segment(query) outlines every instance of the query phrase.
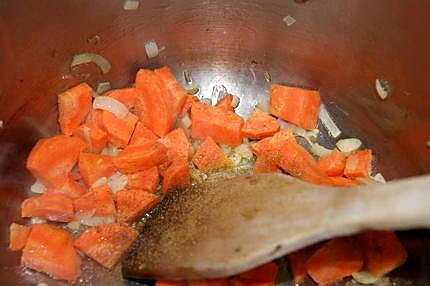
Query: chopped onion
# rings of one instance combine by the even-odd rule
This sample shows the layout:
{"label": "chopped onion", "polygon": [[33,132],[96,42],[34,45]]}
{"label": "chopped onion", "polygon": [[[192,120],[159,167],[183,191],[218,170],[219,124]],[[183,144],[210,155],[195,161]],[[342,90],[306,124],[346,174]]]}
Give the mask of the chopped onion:
{"label": "chopped onion", "polygon": [[252,76],[252,83],[255,83],[257,80],[255,72],[252,66],[251,68],[250,66],[249,70]]}
{"label": "chopped onion", "polygon": [[237,154],[242,158],[246,160],[252,160],[253,158],[253,154],[250,149],[248,144],[242,144],[236,147],[235,147],[233,151]]}
{"label": "chopped onion", "polygon": [[242,161],[242,157],[238,154],[236,153],[234,153],[227,158],[230,159],[232,163],[232,166],[236,167],[236,166],[240,165],[241,161]]}
{"label": "chopped onion", "polygon": [[94,216],[89,218],[81,220],[81,223],[88,226],[97,226],[106,224],[110,224],[115,223],[115,217],[113,216]]}
{"label": "chopped onion", "polygon": [[102,177],[100,178],[94,182],[91,186],[91,188],[96,188],[104,185],[108,183],[108,179],[106,177]]}
{"label": "chopped onion", "polygon": [[97,84],[96,93],[98,94],[102,94],[107,91],[111,89],[111,85],[109,81],[103,81],[105,82],[101,82]]}
{"label": "chopped onion", "polygon": [[345,139],[339,140],[336,144],[337,148],[342,152],[345,153],[349,153],[353,151],[358,150],[362,145],[362,141],[356,138],[347,138],[349,139]]}
{"label": "chopped onion", "polygon": [[264,71],[264,77],[266,82],[270,83],[272,79],[271,80],[271,76],[270,73],[266,71],[265,73]]}
{"label": "chopped onion", "polygon": [[257,106],[255,106],[264,112],[269,113],[270,113],[270,104],[268,99],[266,98],[262,101],[258,101]]}
{"label": "chopped onion", "polygon": [[179,128],[183,128],[182,129],[186,130],[190,128],[192,123],[190,117],[188,113],[185,113],[185,114],[178,118],[177,124],[175,125]]}
{"label": "chopped onion", "polygon": [[371,177],[373,180],[377,182],[382,184],[386,184],[386,181],[384,177],[381,173],[376,174],[375,176]]}
{"label": "chopped onion", "polygon": [[238,96],[234,95],[232,95],[232,100],[231,105],[234,109],[235,108],[239,105],[240,101],[240,98]]}
{"label": "chopped onion", "polygon": [[211,105],[215,106],[227,93],[227,90],[225,86],[217,84],[218,85],[214,85],[213,88],[211,95]]}
{"label": "chopped onion", "polygon": [[311,149],[310,151],[315,155],[319,157],[324,157],[328,155],[333,151],[331,150],[326,148],[317,143],[310,143],[311,145]]}
{"label": "chopped onion", "polygon": [[376,89],[379,96],[382,100],[384,100],[390,95],[391,91],[391,89],[387,80],[381,79],[376,79],[375,84]]}
{"label": "chopped onion", "polygon": [[288,26],[292,26],[296,21],[297,20],[293,17],[288,15],[289,16],[285,16],[283,19],[283,23],[284,21],[287,25]]}
{"label": "chopped onion", "polygon": [[125,0],[123,4],[123,9],[126,10],[136,10],[139,6],[139,0]]}
{"label": "chopped onion", "polygon": [[47,223],[47,220],[41,218],[33,217],[30,219],[30,223],[31,225],[36,224],[40,224]]}
{"label": "chopped onion", "polygon": [[117,172],[114,174],[109,178],[107,183],[113,193],[115,194],[119,191],[125,189],[126,185],[127,187],[128,180],[128,176],[123,174],[119,172]]}
{"label": "chopped onion", "polygon": [[128,113],[129,112],[126,106],[117,100],[111,97],[105,96],[99,96],[94,99],[93,106],[94,109],[100,109],[108,111],[113,113],[119,118],[124,118]]}
{"label": "chopped onion", "polygon": [[36,285],[39,286],[50,286],[46,283],[44,282],[40,282]]}
{"label": "chopped onion", "polygon": [[191,73],[188,71],[186,70],[183,72],[184,76],[185,82],[190,85],[192,84],[192,80]]}
{"label": "chopped onion", "polygon": [[361,271],[352,274],[353,279],[359,283],[364,284],[373,284],[377,282],[380,279],[367,271]]}
{"label": "chopped onion", "polygon": [[31,192],[40,194],[45,192],[46,190],[46,188],[43,183],[41,183],[38,179],[30,188]]}
{"label": "chopped onion", "polygon": [[78,230],[80,228],[81,224],[81,222],[79,221],[73,221],[69,222],[66,226],[68,226],[66,227],[72,230]]}
{"label": "chopped onion", "polygon": [[111,65],[107,59],[100,55],[95,53],[82,53],[74,56],[72,60],[71,67],[72,68],[79,65],[84,64],[93,63],[97,65],[104,74],[108,73],[111,69]]}
{"label": "chopped onion", "polygon": [[117,146],[109,145],[102,150],[101,155],[113,156],[113,157],[117,156],[120,152],[120,150]]}
{"label": "chopped onion", "polygon": [[144,43],[146,53],[148,57],[149,58],[153,58],[158,56],[159,55],[159,51],[158,46],[155,40],[149,40]]}
{"label": "chopped onion", "polygon": [[200,91],[200,88],[195,86],[191,88],[186,90],[189,95],[198,95]]}
{"label": "chopped onion", "polygon": [[233,153],[233,149],[230,145],[224,144],[220,144],[220,148],[221,148],[224,154],[224,155],[228,157],[229,156]]}
{"label": "chopped onion", "polygon": [[331,116],[327,110],[324,104],[322,104],[320,108],[320,110],[319,117],[323,125],[327,130],[331,137],[336,138],[341,134],[341,132],[339,128],[338,128],[336,124],[333,120]]}

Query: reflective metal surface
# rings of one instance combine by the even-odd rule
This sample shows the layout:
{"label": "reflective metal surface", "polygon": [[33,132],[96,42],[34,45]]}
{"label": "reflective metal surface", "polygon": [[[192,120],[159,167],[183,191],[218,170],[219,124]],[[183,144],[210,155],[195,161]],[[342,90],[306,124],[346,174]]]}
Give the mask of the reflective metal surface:
{"label": "reflective metal surface", "polygon": [[[430,104],[427,85],[427,76],[430,63],[430,41],[428,37],[430,2],[417,0],[312,0],[308,1],[278,0],[143,0],[136,11],[123,11],[121,0],[76,0],[70,1],[36,0],[19,1],[3,0],[0,4],[0,119],[5,123],[0,132],[0,209],[3,219],[0,224],[0,275],[3,285],[34,285],[16,270],[20,255],[6,250],[8,235],[7,225],[13,220],[19,221],[19,205],[33,180],[24,168],[25,158],[38,138],[56,132],[56,93],[84,80],[95,86],[96,81],[109,80],[115,88],[130,85],[139,67],[171,66],[182,81],[184,69],[191,71],[193,82],[200,86],[202,96],[209,95],[214,85],[221,84],[242,98],[238,112],[246,115],[248,107],[266,95],[269,84],[265,79],[265,72],[269,73],[273,82],[291,84],[320,89],[327,108],[334,116],[345,137],[351,136],[362,138],[375,152],[380,170],[390,179],[430,172],[430,152],[425,142],[430,139]],[[112,70],[104,76],[93,66],[70,72],[69,65],[73,54],[86,51],[98,52],[112,62]],[[414,232],[414,240],[423,250],[419,259],[412,261],[417,272],[410,277],[420,282],[415,285],[428,285],[429,270],[422,265],[428,261],[429,245]],[[149,60],[145,57],[144,41],[153,39],[166,48],[157,59]],[[379,98],[375,89],[376,78],[388,79],[394,92],[385,102]],[[287,14],[297,20],[290,27],[282,20]]]}

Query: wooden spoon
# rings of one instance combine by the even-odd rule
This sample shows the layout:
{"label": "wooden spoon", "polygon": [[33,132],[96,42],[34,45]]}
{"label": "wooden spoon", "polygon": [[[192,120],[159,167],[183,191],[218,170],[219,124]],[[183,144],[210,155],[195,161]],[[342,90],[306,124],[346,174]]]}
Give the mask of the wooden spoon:
{"label": "wooden spoon", "polygon": [[430,176],[412,178],[386,184],[379,184],[349,188],[327,187],[309,184],[285,175],[277,174],[264,174],[250,177],[238,178],[207,186],[190,188],[181,192],[173,192],[166,197],[153,215],[144,222],[141,235],[124,259],[123,271],[125,276],[139,278],[148,277],[160,279],[193,279],[223,277],[233,275],[274,259],[301,248],[323,240],[339,236],[353,234],[366,229],[405,229],[421,227],[430,227]]}

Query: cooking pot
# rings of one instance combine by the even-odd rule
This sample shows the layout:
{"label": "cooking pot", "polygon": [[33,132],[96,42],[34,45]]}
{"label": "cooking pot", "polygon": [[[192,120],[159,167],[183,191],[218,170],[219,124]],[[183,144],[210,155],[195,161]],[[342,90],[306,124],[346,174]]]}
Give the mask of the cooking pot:
{"label": "cooking pot", "polygon": [[[430,2],[415,0],[308,0],[141,0],[137,10],[124,10],[122,0],[63,1],[37,0],[18,1],[4,0],[0,2],[0,118],[2,125],[0,132],[0,211],[2,218],[0,225],[0,280],[2,285],[34,285],[44,280],[50,285],[62,284],[19,267],[19,253],[6,250],[8,241],[8,225],[13,221],[20,221],[19,204],[26,196],[33,179],[25,168],[25,159],[32,147],[39,138],[56,134],[56,94],[84,80],[94,86],[101,81],[109,81],[114,88],[132,85],[137,70],[141,67],[152,68],[169,65],[184,84],[183,71],[190,71],[194,83],[199,84],[201,96],[209,95],[215,85],[224,85],[230,93],[238,95],[241,99],[237,112],[246,117],[249,109],[265,97],[271,82],[296,85],[320,90],[324,103],[342,131],[341,137],[359,137],[374,151],[378,163],[377,167],[388,180],[430,172],[430,103],[427,84],[430,61],[430,39],[426,36],[430,21]],[[430,244],[429,233],[425,231],[413,231],[401,234],[409,253],[408,263],[391,275],[416,285],[430,285]],[[93,66],[70,70],[72,55],[82,52],[95,52],[107,58],[113,67],[106,75]],[[121,284],[120,269],[108,273],[94,266],[90,275],[78,283],[97,285]],[[157,58],[147,58],[144,43],[152,39],[163,49]],[[380,80],[389,91],[389,95],[384,101],[379,97],[375,87],[375,80]],[[333,142],[325,138],[326,147],[333,147]],[[289,284],[288,278],[284,276],[279,280]]]}

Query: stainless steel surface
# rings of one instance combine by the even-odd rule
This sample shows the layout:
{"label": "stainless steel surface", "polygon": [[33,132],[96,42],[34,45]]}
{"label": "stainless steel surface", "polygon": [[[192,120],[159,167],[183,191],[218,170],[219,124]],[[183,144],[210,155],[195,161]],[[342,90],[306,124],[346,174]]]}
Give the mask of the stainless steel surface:
{"label": "stainless steel surface", "polygon": [[[131,84],[138,67],[171,66],[182,80],[182,70],[191,70],[194,81],[202,88],[201,94],[210,94],[213,85],[222,84],[243,99],[239,110],[265,95],[269,85],[264,78],[264,73],[269,71],[273,82],[286,83],[319,89],[327,106],[346,136],[360,137],[375,151],[379,168],[387,178],[397,178],[430,172],[430,152],[425,143],[430,137],[430,103],[427,84],[427,70],[430,65],[430,40],[426,36],[429,23],[430,2],[418,0],[311,0],[307,2],[288,0],[142,0],[136,11],[123,11],[121,0],[73,0],[69,1],[39,0],[16,1],[4,0],[0,2],[0,119],[5,123],[0,132],[0,178],[1,212],[3,219],[1,224],[0,247],[4,250],[8,239],[7,226],[11,220],[19,220],[19,204],[32,180],[24,166],[24,161],[32,145],[42,136],[53,134],[56,129],[56,93],[85,80],[94,85],[98,80],[110,80],[114,88]],[[112,63],[112,70],[104,76],[93,66],[70,72],[69,65],[73,54],[85,51],[99,52]],[[12,269],[19,263],[19,254],[4,251],[0,259],[3,284],[29,284]],[[393,88],[393,93],[387,101],[381,101],[376,93],[374,85],[376,77],[388,80]],[[156,40],[160,47],[166,46],[160,57],[150,61],[145,57],[144,42],[150,39]],[[420,264],[429,260],[428,255],[414,261],[417,271],[413,278],[428,284],[428,270]],[[288,27],[282,20],[288,14],[298,21]],[[418,237],[415,241],[428,251],[428,244]],[[254,84],[250,68],[255,72],[256,80]]]}

